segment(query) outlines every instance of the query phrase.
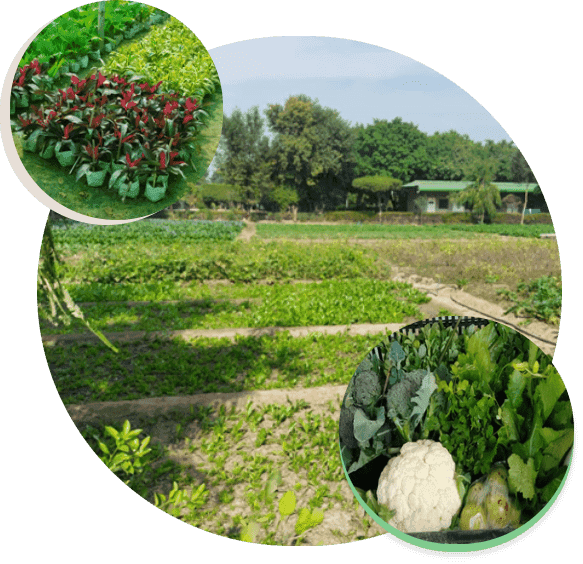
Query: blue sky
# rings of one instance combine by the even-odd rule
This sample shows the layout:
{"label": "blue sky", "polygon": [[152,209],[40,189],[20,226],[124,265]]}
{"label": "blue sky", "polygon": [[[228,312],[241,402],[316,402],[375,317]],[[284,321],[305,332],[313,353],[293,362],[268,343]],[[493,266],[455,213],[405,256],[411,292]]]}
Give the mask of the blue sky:
{"label": "blue sky", "polygon": [[237,42],[209,50],[217,68],[223,89],[225,114],[230,115],[236,106],[244,111],[256,105],[263,112],[269,104],[282,103],[291,95],[302,93],[319,100],[321,105],[338,110],[342,118],[354,125],[372,123],[374,118],[391,120],[397,116],[415,124],[423,131],[429,134],[453,129],[477,141],[511,139],[503,128],[477,101],[447,78],[410,58],[381,47],[344,39],[320,37],[271,37]]}

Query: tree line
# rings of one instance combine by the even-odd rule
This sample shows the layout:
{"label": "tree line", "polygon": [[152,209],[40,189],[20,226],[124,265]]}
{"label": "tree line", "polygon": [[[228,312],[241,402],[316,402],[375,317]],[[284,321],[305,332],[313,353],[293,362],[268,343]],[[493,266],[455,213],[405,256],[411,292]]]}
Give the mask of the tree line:
{"label": "tree line", "polygon": [[224,116],[221,139],[215,160],[216,170],[205,181],[236,186],[248,207],[261,207],[276,211],[296,206],[302,211],[345,209],[361,209],[370,206],[398,209],[400,199],[396,196],[401,185],[414,180],[469,180],[480,183],[507,182],[537,182],[519,149],[511,142],[487,140],[483,143],[473,141],[469,136],[452,130],[428,135],[412,123],[404,122],[399,116],[392,120],[374,119],[372,124],[353,126],[341,117],[338,111],[321,105],[317,100],[303,94],[288,97],[284,104],[271,104],[261,113],[257,105],[244,112],[237,108],[228,116]]}

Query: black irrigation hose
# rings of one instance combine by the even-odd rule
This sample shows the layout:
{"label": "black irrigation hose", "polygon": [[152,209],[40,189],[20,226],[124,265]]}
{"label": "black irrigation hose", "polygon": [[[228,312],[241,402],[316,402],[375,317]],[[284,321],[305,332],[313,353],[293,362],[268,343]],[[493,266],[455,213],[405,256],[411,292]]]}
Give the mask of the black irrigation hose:
{"label": "black irrigation hose", "polygon": [[525,335],[554,346],[556,346],[556,342],[554,342],[528,332],[509,322],[484,313],[475,308],[462,303],[458,301],[450,295],[450,299],[457,304],[468,309],[470,309],[488,318],[501,323],[509,326],[513,328],[519,332],[525,334]]}

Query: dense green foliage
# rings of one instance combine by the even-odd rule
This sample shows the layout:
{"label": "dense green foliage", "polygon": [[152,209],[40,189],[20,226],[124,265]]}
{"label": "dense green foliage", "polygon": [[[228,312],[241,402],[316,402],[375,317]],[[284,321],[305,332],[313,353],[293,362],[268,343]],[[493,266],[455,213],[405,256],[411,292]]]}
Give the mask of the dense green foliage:
{"label": "dense green foliage", "polygon": [[[95,61],[100,58],[100,38],[98,34],[98,2],[81,6],[63,14],[50,23],[35,37],[23,56],[19,66],[25,66],[36,58],[41,63],[50,63],[50,74],[54,75],[58,70],[64,70],[64,66],[70,62],[77,64],[77,60],[90,54]],[[104,23],[104,38],[111,48],[116,42],[115,36],[125,33],[128,38],[133,36],[146,25],[147,27],[168,17],[165,12],[142,3],[113,0],[105,2]]]}
{"label": "dense green foliage", "polygon": [[186,246],[179,242],[165,245],[153,245],[145,249],[140,243],[127,242],[122,246],[101,246],[91,248],[74,262],[67,261],[63,266],[63,275],[66,282],[83,283],[112,283],[129,282],[133,283],[182,282],[209,280],[229,280],[233,282],[249,282],[257,280],[316,280],[334,278],[344,279],[386,276],[390,270],[388,266],[377,263],[375,254],[365,249],[348,248],[340,244],[325,244],[309,249],[299,243],[256,243],[246,244],[239,241],[221,244],[203,242]]}
{"label": "dense green foliage", "polygon": [[122,46],[107,61],[104,72],[111,73],[125,74],[129,72],[137,74],[145,80],[154,83],[163,81],[168,91],[173,91],[182,96],[194,96],[201,102],[220,88],[220,80],[215,66],[207,50],[193,32],[173,17],[168,23],[154,29],[140,40]]}
{"label": "dense green foliage", "polygon": [[246,390],[306,387],[348,383],[358,362],[378,341],[378,335],[359,336],[314,334],[307,337],[294,338],[286,331],[271,336],[251,337],[237,337],[234,342],[227,338],[196,337],[188,341],[180,339],[154,339],[137,343],[119,343],[119,353],[114,353],[102,345],[86,344],[72,344],[65,346],[46,346],[45,351],[52,376],[60,396],[65,404],[217,392],[233,392]]}
{"label": "dense green foliage", "polygon": [[[157,302],[135,305],[129,308],[125,302],[83,305],[86,315],[91,318],[93,327],[106,331],[121,331],[132,330],[141,331],[220,328],[237,326],[249,327],[339,325],[359,323],[392,323],[403,322],[406,317],[421,318],[417,305],[430,300],[425,294],[404,283],[365,279],[331,280],[320,283],[263,285],[254,286],[242,285],[224,287],[222,292],[212,292],[224,297],[212,297],[202,287],[198,292],[207,294],[197,301],[189,301],[183,297],[178,303],[161,303]],[[117,286],[70,286],[72,294],[77,300],[90,301],[108,294],[132,301],[140,299],[128,293],[133,288],[139,296],[142,285],[123,286],[124,292],[116,292]],[[43,330],[46,334],[56,332],[75,332],[79,330],[73,327],[63,330]],[[238,299],[237,304],[228,300]]]}
{"label": "dense green foliage", "polygon": [[[278,207],[271,195],[277,186],[285,186],[298,191],[299,211],[326,210],[379,208],[377,195],[365,199],[352,185],[356,178],[381,176],[394,178],[405,184],[414,180],[472,180],[476,167],[485,162],[491,168],[494,182],[520,182],[524,175],[512,164],[518,149],[509,141],[479,143],[454,131],[429,135],[398,117],[389,122],[385,119],[374,119],[372,124],[349,126],[334,109],[323,107],[305,95],[289,96],[284,104],[271,104],[264,110],[273,138],[269,140],[264,131],[264,121],[257,106],[244,114],[238,109],[225,118],[224,137],[220,156],[217,160],[218,168],[210,181],[244,185],[249,193],[247,204],[252,207],[260,205],[267,210],[276,211]],[[398,209],[404,209],[404,200],[394,193],[393,202]]]}
{"label": "dense green foliage", "polygon": [[106,226],[69,221],[53,224],[53,236],[56,243],[63,249],[77,249],[86,248],[94,245],[112,247],[130,242],[134,244],[156,243],[161,245],[179,242],[185,244],[197,241],[233,241],[239,234],[243,227],[243,222],[216,221],[207,221],[144,219],[144,220],[112,226]]}
{"label": "dense green foliage", "polygon": [[[356,374],[349,385],[343,404],[344,411],[353,411],[355,447],[341,443],[345,465],[350,473],[384,452],[397,451],[406,442],[429,438],[441,442],[454,458],[457,471],[469,483],[486,474],[495,462],[506,463],[509,469],[509,486],[522,512],[522,522],[526,522],[545,506],[557,489],[566,473],[565,456],[573,444],[573,415],[566,388],[550,358],[524,336],[502,325],[491,323],[481,329],[471,326],[458,334],[454,328],[443,329],[438,322],[424,326],[420,334],[399,332],[395,341],[381,343],[385,356],[369,355],[356,371],[374,370],[381,381],[389,384],[386,398],[375,396],[368,405],[355,410]],[[403,389],[396,405],[391,390],[406,383],[412,383]]]}

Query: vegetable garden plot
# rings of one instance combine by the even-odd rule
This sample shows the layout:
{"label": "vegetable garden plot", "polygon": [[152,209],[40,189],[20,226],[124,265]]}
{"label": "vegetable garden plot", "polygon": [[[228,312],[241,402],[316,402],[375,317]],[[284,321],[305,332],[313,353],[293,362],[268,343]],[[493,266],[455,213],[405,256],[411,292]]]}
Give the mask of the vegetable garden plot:
{"label": "vegetable garden plot", "polygon": [[[49,63],[35,59],[19,69],[13,83],[11,100],[12,126],[17,135],[15,142],[24,151],[21,157],[33,180],[54,199],[65,206],[94,217],[122,218],[148,215],[175,202],[185,191],[189,182],[196,182],[213,158],[218,142],[222,120],[222,104],[216,76],[209,74],[212,61],[209,56],[197,77],[203,86],[190,82],[176,92],[161,80],[148,78],[157,74],[151,70],[142,75],[126,65],[122,73],[103,74],[101,69],[91,68],[83,78],[83,73],[70,73],[57,82],[49,73]],[[201,52],[207,52],[195,36],[185,28],[181,36],[183,41],[189,33]],[[133,48],[148,49],[139,42]],[[176,62],[165,53],[170,65]],[[196,93],[187,92],[191,86]],[[131,208],[124,206],[132,200]]]}
{"label": "vegetable garden plot", "polygon": [[[192,406],[189,414],[171,414],[154,418],[126,421],[123,426],[98,426],[81,422],[77,424],[84,437],[104,463],[133,490],[156,506],[186,523],[204,530],[234,539],[272,545],[329,545],[367,538],[385,533],[356,504],[344,479],[337,449],[338,402],[338,398],[325,405],[311,405],[308,401],[256,404],[249,401],[244,408]],[[114,456],[124,449],[129,453],[121,458]]]}
{"label": "vegetable garden plot", "polygon": [[[218,329],[226,327],[296,327],[372,323],[381,324],[402,322],[406,319],[422,317],[417,305],[431,300],[428,296],[405,283],[364,279],[355,279],[347,281],[332,280],[314,283],[262,285],[250,288],[246,285],[238,285],[235,293],[222,290],[223,299],[208,298],[197,301],[182,300],[172,303],[157,302],[133,304],[120,303],[88,304],[83,306],[84,311],[92,320],[93,327],[105,331],[149,331],[195,329]],[[75,333],[79,331],[79,327],[57,328],[53,329],[40,323],[43,333]],[[73,291],[72,296],[77,302],[80,293]],[[234,301],[233,294],[241,296]]]}
{"label": "vegetable garden plot", "polygon": [[[566,474],[574,438],[573,413],[565,385],[548,357],[526,338],[504,326],[480,320],[479,325],[456,332],[453,319],[444,324],[430,321],[417,334],[403,329],[379,345],[358,367],[345,395],[340,420],[340,443],[346,472],[362,503],[387,523],[406,533],[472,530],[515,529],[529,522],[552,501]],[[416,496],[394,497],[402,479],[422,485],[432,471],[429,455],[433,448],[440,448],[452,459],[436,478],[456,486],[451,496],[456,502],[447,513],[438,500],[420,493],[417,502],[409,505],[403,502]],[[433,542],[465,542],[463,532],[460,539],[452,541],[455,535],[431,536]],[[407,457],[417,457],[417,466],[406,465]],[[419,469],[406,478],[405,466]],[[497,484],[487,496],[483,486],[491,487],[495,480]]]}

